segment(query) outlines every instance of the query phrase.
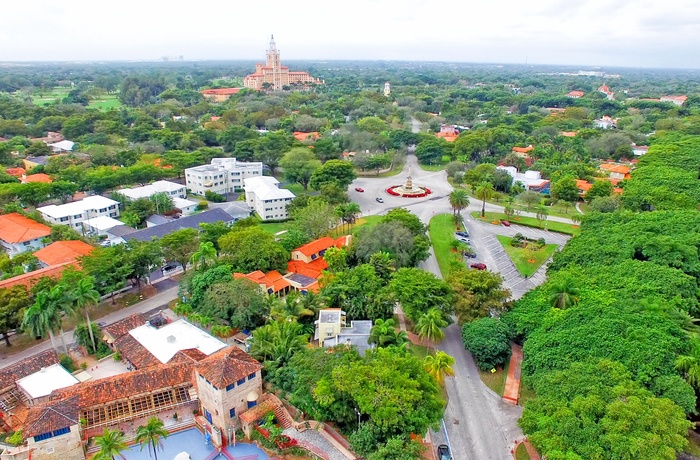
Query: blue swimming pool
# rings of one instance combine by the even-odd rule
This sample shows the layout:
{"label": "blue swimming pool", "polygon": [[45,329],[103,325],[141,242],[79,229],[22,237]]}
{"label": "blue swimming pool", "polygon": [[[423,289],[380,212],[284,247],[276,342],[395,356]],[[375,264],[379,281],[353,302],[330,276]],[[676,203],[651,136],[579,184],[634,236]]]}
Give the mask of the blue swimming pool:
{"label": "blue swimming pool", "polygon": [[[192,428],[187,430],[172,434],[166,439],[162,441],[163,446],[163,450],[158,450],[158,460],[172,460],[178,454],[184,451],[190,454],[191,460],[205,460],[216,450],[211,442],[205,444],[205,439],[203,434],[195,428]],[[226,448],[228,452],[234,459],[257,455],[257,460],[268,460],[269,458],[262,449],[253,444],[237,443],[235,447],[229,446]],[[142,450],[140,445],[133,445],[128,449],[120,453],[128,460],[153,460],[152,451],[151,455],[145,446]],[[219,455],[218,458],[223,460],[223,455]]]}

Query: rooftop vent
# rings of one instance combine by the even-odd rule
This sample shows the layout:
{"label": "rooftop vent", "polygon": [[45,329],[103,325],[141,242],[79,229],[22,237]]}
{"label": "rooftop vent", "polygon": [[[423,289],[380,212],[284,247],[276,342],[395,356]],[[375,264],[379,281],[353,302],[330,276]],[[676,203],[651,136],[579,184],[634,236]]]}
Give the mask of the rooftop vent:
{"label": "rooftop vent", "polygon": [[167,337],[167,343],[175,343],[176,341],[176,337],[172,335],[171,335]]}

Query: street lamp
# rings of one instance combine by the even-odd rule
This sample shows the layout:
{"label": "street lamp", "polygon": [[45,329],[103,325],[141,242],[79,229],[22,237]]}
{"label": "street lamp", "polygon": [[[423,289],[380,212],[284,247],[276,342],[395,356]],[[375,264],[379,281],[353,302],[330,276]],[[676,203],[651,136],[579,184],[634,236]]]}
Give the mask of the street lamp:
{"label": "street lamp", "polygon": [[355,408],[355,412],[357,413],[358,417],[358,428],[359,430],[361,419],[361,413],[359,409]]}

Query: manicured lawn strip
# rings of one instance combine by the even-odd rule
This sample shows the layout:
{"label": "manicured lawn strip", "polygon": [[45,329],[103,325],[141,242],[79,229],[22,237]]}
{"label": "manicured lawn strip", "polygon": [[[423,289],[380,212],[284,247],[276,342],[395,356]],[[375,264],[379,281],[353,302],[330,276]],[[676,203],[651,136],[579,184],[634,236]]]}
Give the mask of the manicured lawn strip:
{"label": "manicured lawn strip", "polygon": [[530,277],[555,251],[558,245],[554,244],[547,244],[541,249],[532,254],[534,262],[529,262],[530,253],[527,249],[514,247],[510,245],[511,237],[497,234],[497,238],[516,267],[521,275]]}
{"label": "manicured lawn strip", "polygon": [[451,261],[462,261],[460,254],[452,251],[451,245],[455,238],[453,234],[456,230],[452,214],[441,214],[433,217],[430,222],[429,229],[429,236],[443,277],[447,276],[450,270]]}
{"label": "manicured lawn strip", "polygon": [[509,365],[510,360],[507,360],[505,368],[499,368],[493,373],[489,370],[485,371],[479,370],[480,377],[483,383],[497,394],[502,397],[504,391],[506,378],[507,376]]}
{"label": "manicured lawn strip", "polygon": [[[330,236],[335,238],[349,233],[356,234],[359,229],[366,226],[371,227],[378,224],[382,220],[383,216],[369,216],[358,219],[354,225],[341,225],[331,231]],[[289,230],[293,224],[293,220],[290,220],[282,222],[260,222],[259,224],[262,229],[269,233],[273,234],[273,235],[282,231]]]}
{"label": "manicured lawn strip", "polygon": [[515,459],[518,460],[530,460],[530,457],[524,444],[525,443],[520,443],[517,448],[516,451]]}
{"label": "manicured lawn strip", "polygon": [[[572,235],[576,235],[580,234],[580,228],[566,223],[551,221],[547,221],[546,225],[547,230]],[[471,216],[475,219],[484,222],[490,223],[495,221],[506,220],[506,216],[502,213],[488,212],[485,213],[485,218],[481,218],[481,214],[477,211],[472,211]],[[512,218],[511,223],[531,227],[540,228],[540,223],[536,218],[530,217],[522,217]],[[545,225],[543,222],[542,229],[544,229]]]}
{"label": "manicured lawn strip", "polygon": [[274,235],[279,232],[287,230],[291,227],[292,222],[291,221],[279,222],[261,222],[260,227],[264,230]]}
{"label": "manicured lawn strip", "polygon": [[95,108],[101,110],[108,110],[118,108],[122,106],[121,102],[119,100],[116,95],[106,95],[100,98],[90,101],[88,108]]}
{"label": "manicured lawn strip", "polygon": [[[365,227],[370,228],[380,223],[384,216],[373,215],[375,216],[368,216],[357,219],[355,223],[351,226],[350,234],[356,235],[359,230],[360,229]],[[343,232],[338,235],[339,236],[343,234],[348,234],[347,230],[348,226],[346,225]]]}
{"label": "manicured lawn strip", "polygon": [[355,171],[358,177],[389,177],[397,175],[402,171],[403,167],[403,163],[393,165],[392,169],[388,171],[377,174],[376,172],[372,171],[361,171],[356,169]]}

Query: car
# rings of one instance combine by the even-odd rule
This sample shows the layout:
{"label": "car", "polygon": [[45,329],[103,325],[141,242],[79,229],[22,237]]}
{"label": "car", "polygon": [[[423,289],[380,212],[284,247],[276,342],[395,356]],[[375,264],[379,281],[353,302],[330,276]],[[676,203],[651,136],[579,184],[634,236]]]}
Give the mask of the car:
{"label": "car", "polygon": [[104,329],[107,325],[107,323],[105,322],[101,322],[97,323],[97,324],[100,329]]}
{"label": "car", "polygon": [[364,189],[360,187],[356,187],[355,190],[356,191],[361,193],[364,192]]}
{"label": "car", "polygon": [[487,266],[483,263],[474,263],[469,266],[472,268],[478,270],[486,270]]}
{"label": "car", "polygon": [[463,237],[457,237],[456,239],[461,242],[468,244],[471,244],[471,240],[467,238]]}
{"label": "car", "polygon": [[457,231],[459,232],[455,232],[455,235],[467,238],[469,237],[469,233],[466,231]]}
{"label": "car", "polygon": [[443,444],[438,446],[437,451],[438,460],[451,460],[452,458],[451,456],[449,447]]}
{"label": "car", "polygon": [[502,219],[500,222],[501,222],[501,224],[507,227],[510,227],[511,225],[511,223],[507,220]]}
{"label": "car", "polygon": [[378,203],[382,203],[384,202],[383,198],[379,197],[377,197],[376,200]]}

